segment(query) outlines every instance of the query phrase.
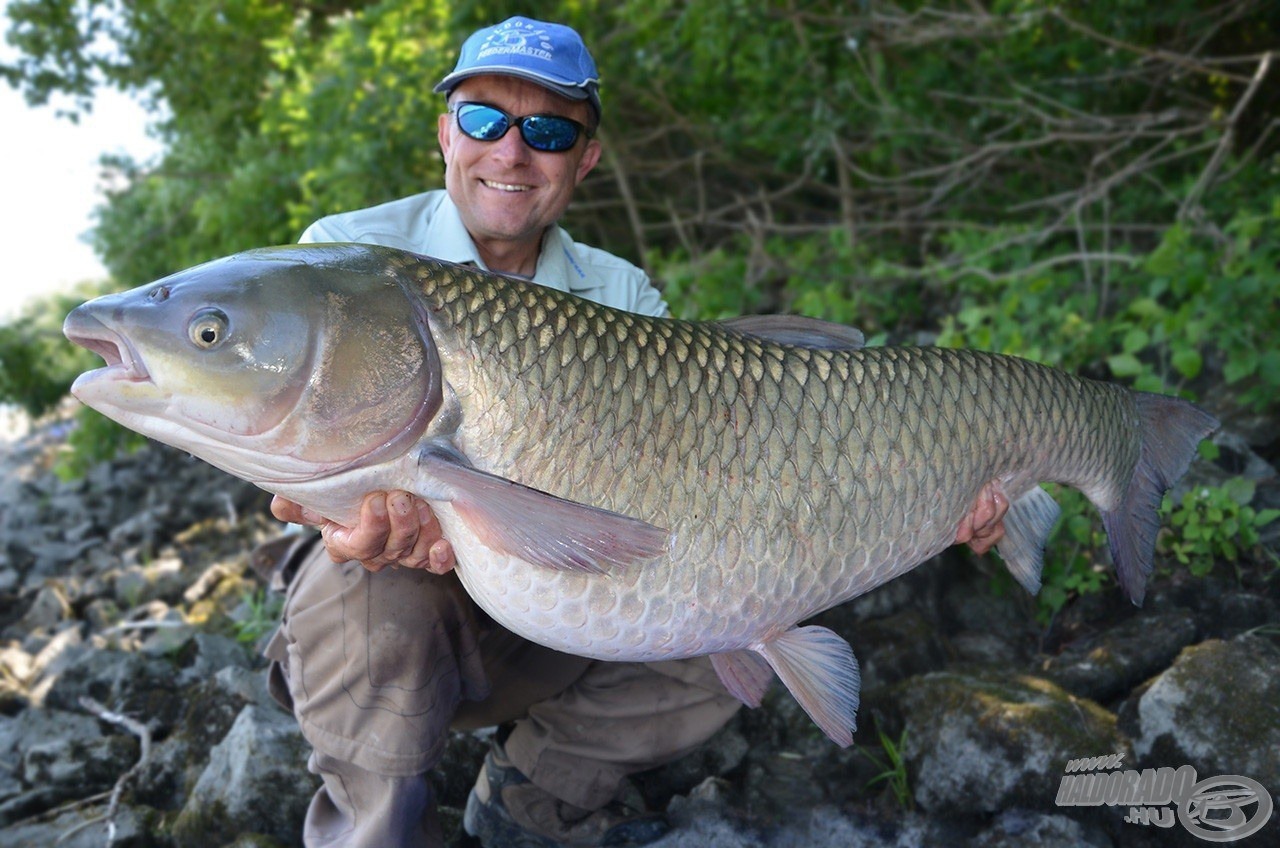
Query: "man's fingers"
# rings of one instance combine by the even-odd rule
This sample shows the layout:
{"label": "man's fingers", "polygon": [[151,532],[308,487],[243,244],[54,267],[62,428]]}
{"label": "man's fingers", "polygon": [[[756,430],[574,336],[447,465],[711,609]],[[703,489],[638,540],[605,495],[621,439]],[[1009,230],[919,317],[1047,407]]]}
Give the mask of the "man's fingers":
{"label": "man's fingers", "polygon": [[270,505],[270,510],[273,516],[280,522],[302,524],[303,510],[300,505],[278,495],[274,495]]}
{"label": "man's fingers", "polygon": [[1003,519],[1009,508],[1008,500],[997,484],[987,483],[982,487],[969,513],[962,518],[956,532],[955,543],[959,544],[968,543],[977,554],[984,554],[996,545],[1005,535]]}

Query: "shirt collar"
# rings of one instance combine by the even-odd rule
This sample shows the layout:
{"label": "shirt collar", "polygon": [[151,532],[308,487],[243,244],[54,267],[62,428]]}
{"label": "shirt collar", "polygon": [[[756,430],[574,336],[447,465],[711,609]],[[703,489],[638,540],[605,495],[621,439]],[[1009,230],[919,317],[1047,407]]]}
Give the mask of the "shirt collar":
{"label": "shirt collar", "polygon": [[[583,291],[598,287],[598,282],[588,279],[574,242],[563,228],[553,225],[544,237],[533,280],[540,285],[562,291]],[[457,207],[446,194],[428,226],[426,242],[431,245],[436,259],[463,264],[471,264],[488,271],[474,242],[464,225]]]}

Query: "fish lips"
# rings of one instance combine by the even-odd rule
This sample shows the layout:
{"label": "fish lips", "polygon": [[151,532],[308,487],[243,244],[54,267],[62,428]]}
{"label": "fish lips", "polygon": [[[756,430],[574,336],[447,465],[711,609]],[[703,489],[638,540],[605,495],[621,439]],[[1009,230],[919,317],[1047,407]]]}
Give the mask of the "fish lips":
{"label": "fish lips", "polygon": [[109,327],[83,306],[72,311],[64,321],[63,333],[72,342],[101,356],[106,363],[105,367],[83,373],[75,381],[71,389],[72,394],[79,397],[87,384],[105,381],[131,383],[146,383],[152,381],[139,353],[127,337]]}

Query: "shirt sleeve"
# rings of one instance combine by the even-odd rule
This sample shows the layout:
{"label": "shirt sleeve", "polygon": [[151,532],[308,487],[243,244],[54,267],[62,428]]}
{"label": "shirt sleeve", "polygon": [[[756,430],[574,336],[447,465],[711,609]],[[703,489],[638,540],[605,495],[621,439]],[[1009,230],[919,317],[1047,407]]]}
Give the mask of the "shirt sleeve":
{"label": "shirt sleeve", "polygon": [[358,241],[348,233],[344,232],[331,215],[316,221],[306,228],[298,239],[299,244]]}
{"label": "shirt sleeve", "polygon": [[640,271],[637,275],[635,298],[632,311],[644,315],[656,317],[670,317],[671,312],[661,293],[653,284],[647,274]]}

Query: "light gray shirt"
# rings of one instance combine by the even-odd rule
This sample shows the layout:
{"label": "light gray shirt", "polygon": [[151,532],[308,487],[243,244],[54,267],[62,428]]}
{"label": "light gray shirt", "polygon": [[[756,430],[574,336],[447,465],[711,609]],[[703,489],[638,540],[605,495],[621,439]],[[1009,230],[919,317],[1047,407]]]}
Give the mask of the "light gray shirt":
{"label": "light gray shirt", "polygon": [[[338,242],[360,242],[395,247],[447,261],[473,264],[488,271],[446,190],[433,190],[375,206],[324,217],[307,228],[299,239],[301,243]],[[564,229],[556,225],[546,233],[532,281],[549,288],[565,291],[610,307],[653,316],[667,315],[669,309],[642,269],[603,250],[575,242]]]}

